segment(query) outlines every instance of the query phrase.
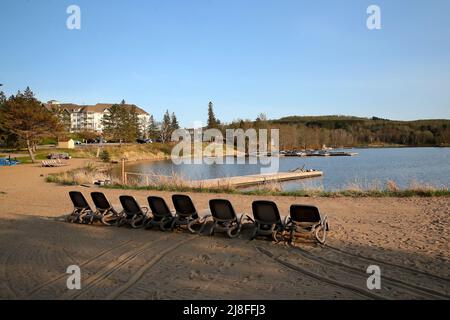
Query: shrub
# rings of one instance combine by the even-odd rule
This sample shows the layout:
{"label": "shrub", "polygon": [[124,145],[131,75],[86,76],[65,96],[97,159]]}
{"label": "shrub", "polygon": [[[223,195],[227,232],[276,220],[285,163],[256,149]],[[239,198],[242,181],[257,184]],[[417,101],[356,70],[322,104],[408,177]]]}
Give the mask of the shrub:
{"label": "shrub", "polygon": [[110,155],[108,151],[107,150],[103,150],[100,154],[99,156],[102,161],[106,162],[110,162]]}

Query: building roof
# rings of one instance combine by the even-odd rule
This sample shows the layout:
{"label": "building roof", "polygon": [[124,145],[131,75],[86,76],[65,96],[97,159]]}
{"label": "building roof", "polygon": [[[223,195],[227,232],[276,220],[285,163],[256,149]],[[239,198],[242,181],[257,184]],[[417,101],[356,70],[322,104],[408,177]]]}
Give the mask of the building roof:
{"label": "building roof", "polygon": [[[67,110],[71,112],[87,112],[102,113],[109,108],[115,104],[103,103],[98,103],[95,105],[79,105],[70,103],[66,103],[54,104],[48,103],[44,105],[49,110],[57,106],[59,108]],[[117,104],[126,108],[130,108],[135,107],[136,111],[139,115],[149,115],[146,111],[137,106],[133,104]]]}

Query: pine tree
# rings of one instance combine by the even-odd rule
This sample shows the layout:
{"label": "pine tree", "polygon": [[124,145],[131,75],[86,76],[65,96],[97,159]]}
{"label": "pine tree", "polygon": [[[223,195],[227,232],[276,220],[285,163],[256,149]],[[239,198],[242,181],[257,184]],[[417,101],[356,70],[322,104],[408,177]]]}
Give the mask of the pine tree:
{"label": "pine tree", "polygon": [[26,99],[30,100],[34,99],[34,94],[31,89],[27,86],[23,94],[23,97]]}
{"label": "pine tree", "polygon": [[154,115],[151,115],[149,120],[148,133],[149,138],[153,140],[154,142],[159,138],[160,134],[159,130],[158,125],[155,120],[153,116]]}
{"label": "pine tree", "polygon": [[166,110],[165,114],[164,114],[162,123],[161,124],[161,129],[160,134],[162,142],[164,143],[168,141],[169,141],[171,134],[171,120],[170,115],[168,110]]}
{"label": "pine tree", "polygon": [[5,103],[7,99],[6,96],[3,91],[0,91],[0,106],[4,104]]}
{"label": "pine tree", "polygon": [[108,113],[104,115],[102,120],[103,128],[103,133],[108,139],[121,142],[122,138],[121,136],[120,125],[121,117],[120,110],[121,106],[114,104],[108,109]]}
{"label": "pine tree", "polygon": [[28,87],[25,94],[20,93],[19,96],[11,96],[3,105],[1,109],[0,126],[7,131],[15,134],[26,142],[28,151],[32,162],[35,162],[34,150],[37,143],[42,138],[50,136],[56,136],[62,131],[62,127],[58,118],[51,112],[46,109],[34,96]]}
{"label": "pine tree", "polygon": [[213,103],[211,102],[209,102],[208,107],[208,114],[207,127],[208,129],[213,128],[217,128],[218,125],[217,120],[214,113],[213,108]]}
{"label": "pine tree", "polygon": [[125,141],[130,142],[134,142],[137,138],[141,136],[140,124],[136,107],[134,105],[129,108],[125,108],[123,118],[124,116],[124,120],[123,120],[125,124],[123,129],[125,133]]}
{"label": "pine tree", "polygon": [[171,119],[171,126],[170,124],[171,130],[172,132],[180,128],[177,118],[174,112],[172,112]]}

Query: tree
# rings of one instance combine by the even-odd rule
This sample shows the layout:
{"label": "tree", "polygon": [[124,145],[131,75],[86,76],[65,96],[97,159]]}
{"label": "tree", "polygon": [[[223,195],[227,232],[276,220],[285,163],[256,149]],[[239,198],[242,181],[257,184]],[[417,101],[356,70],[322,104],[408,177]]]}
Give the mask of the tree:
{"label": "tree", "polygon": [[213,103],[211,102],[209,102],[208,107],[208,114],[207,127],[208,129],[213,128],[217,128],[218,123],[213,110]]}
{"label": "tree", "polygon": [[70,132],[71,126],[71,118],[70,114],[66,109],[60,108],[57,106],[51,106],[51,111],[60,121],[62,126],[66,132]]}
{"label": "tree", "polygon": [[109,139],[117,141],[122,142],[122,141],[129,142],[135,141],[137,137],[141,135],[139,120],[137,111],[135,106],[128,107],[128,106],[122,103],[119,105],[115,104],[110,107],[107,114],[105,114],[102,121],[103,127],[103,132]]}
{"label": "tree", "polygon": [[180,128],[177,118],[174,112],[172,112],[171,119],[171,123],[170,128],[171,126],[171,132],[172,132]]}
{"label": "tree", "polygon": [[164,114],[162,123],[161,124],[160,136],[163,143],[167,142],[170,138],[171,134],[171,120],[170,115],[168,110],[166,110],[165,114]]}
{"label": "tree", "polygon": [[121,108],[119,105],[115,104],[109,108],[107,113],[103,117],[102,122],[103,128],[103,132],[108,139],[115,141],[122,141],[122,136],[120,124],[121,118],[120,110]]}
{"label": "tree", "polygon": [[160,134],[160,129],[159,131],[158,125],[155,120],[153,116],[154,115],[151,115],[149,120],[148,133],[149,138],[155,141],[159,138]]}
{"label": "tree", "polygon": [[135,106],[131,106],[130,108],[123,107],[121,115],[123,124],[122,131],[124,135],[124,140],[128,142],[134,141],[141,136],[140,124],[138,115],[137,110]]}
{"label": "tree", "polygon": [[1,106],[5,103],[7,99],[6,96],[3,91],[0,91],[0,106]]}
{"label": "tree", "polygon": [[34,99],[34,94],[30,88],[28,87],[30,86],[27,86],[23,94],[23,98],[24,97],[27,99]]}
{"label": "tree", "polygon": [[4,129],[15,134],[22,139],[25,140],[30,157],[33,163],[35,162],[34,149],[39,139],[50,136],[57,136],[62,130],[62,129],[59,119],[42,105],[34,96],[29,88],[26,88],[29,90],[25,90],[26,94],[20,94],[17,96],[11,96],[4,104],[2,108],[1,125]]}

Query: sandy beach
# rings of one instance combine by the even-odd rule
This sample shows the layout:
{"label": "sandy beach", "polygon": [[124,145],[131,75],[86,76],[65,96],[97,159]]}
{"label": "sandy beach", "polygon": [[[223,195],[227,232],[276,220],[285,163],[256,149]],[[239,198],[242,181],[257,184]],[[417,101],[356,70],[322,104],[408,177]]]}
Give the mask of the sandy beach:
{"label": "sandy beach", "polygon": [[[228,198],[239,213],[251,214],[251,202],[260,198],[275,201],[283,214],[287,214],[289,206],[294,203],[315,205],[330,218],[331,229],[326,247],[302,242],[296,248],[263,240],[248,241],[250,229],[246,228],[239,239],[229,239],[219,233],[212,237],[189,234],[185,232],[163,232],[155,230],[135,230],[97,225],[81,225],[62,222],[58,218],[70,212],[73,207],[67,194],[71,190],[81,190],[87,197],[95,188],[61,186],[45,182],[45,175],[82,165],[88,160],[72,159],[69,167],[55,168],[43,168],[36,164],[0,168],[0,299],[450,299],[450,198],[333,198],[263,197],[222,194],[189,193],[199,211],[206,214],[209,198]],[[150,195],[163,196],[170,205],[170,192],[101,189],[115,206],[120,209],[118,197],[122,194],[133,195],[143,205],[147,205],[146,197]],[[66,267],[74,264],[80,266],[82,274],[82,290],[68,290],[66,286]],[[381,269],[382,289],[369,291],[366,286],[367,275],[366,270],[369,265],[378,265]]]}

